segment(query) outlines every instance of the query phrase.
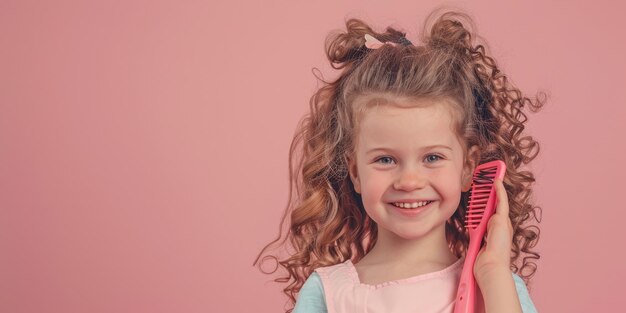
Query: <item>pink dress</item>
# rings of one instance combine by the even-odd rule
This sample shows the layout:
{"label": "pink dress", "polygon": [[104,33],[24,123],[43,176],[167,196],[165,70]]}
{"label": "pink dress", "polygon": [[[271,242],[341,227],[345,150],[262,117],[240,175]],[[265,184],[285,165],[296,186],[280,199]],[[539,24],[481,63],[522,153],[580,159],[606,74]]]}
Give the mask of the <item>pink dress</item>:
{"label": "pink dress", "polygon": [[437,271],[403,279],[386,282],[375,285],[364,284],[359,281],[358,273],[351,260],[330,266],[315,269],[321,278],[328,313],[397,313],[420,312],[436,312],[449,313],[453,312],[458,283],[460,279],[464,259],[461,258],[447,268]]}

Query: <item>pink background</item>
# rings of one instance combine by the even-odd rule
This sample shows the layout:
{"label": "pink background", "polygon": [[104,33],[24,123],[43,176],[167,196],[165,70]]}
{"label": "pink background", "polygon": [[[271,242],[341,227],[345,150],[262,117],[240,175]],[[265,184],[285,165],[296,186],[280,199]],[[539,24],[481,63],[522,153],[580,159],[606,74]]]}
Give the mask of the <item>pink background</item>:
{"label": "pink background", "polygon": [[[317,83],[310,69],[318,66],[327,77],[334,76],[326,62],[322,44],[329,30],[344,28],[343,19],[357,16],[373,23],[378,31],[391,24],[405,30],[409,39],[416,42],[424,17],[437,1],[356,2],[318,1],[152,1],[0,1],[0,312],[281,312],[286,300],[279,285],[251,265],[259,250],[277,234],[279,219],[287,201],[288,149],[297,122],[305,113]],[[540,90],[550,91],[552,98],[543,112],[530,116],[529,132],[541,141],[541,153],[533,167],[537,176],[536,197],[543,208],[539,269],[531,286],[531,295],[540,312],[604,312],[622,304],[625,211],[618,200],[624,193],[624,161],[626,123],[624,9],[607,1],[510,1],[447,2],[465,9],[476,18],[479,34],[486,38],[503,71],[530,97]]]}

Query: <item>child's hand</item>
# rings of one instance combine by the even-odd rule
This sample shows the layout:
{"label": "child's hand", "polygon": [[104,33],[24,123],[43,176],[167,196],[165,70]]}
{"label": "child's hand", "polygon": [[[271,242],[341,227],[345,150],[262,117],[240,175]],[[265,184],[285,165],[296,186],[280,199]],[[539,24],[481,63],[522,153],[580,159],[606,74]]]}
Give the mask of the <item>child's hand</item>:
{"label": "child's hand", "polygon": [[489,220],[486,231],[486,244],[482,247],[477,256],[474,267],[474,274],[477,281],[485,280],[490,275],[502,275],[502,273],[510,273],[510,264],[513,229],[509,214],[508,198],[502,180],[496,179],[494,183],[497,198],[496,201],[496,211]]}

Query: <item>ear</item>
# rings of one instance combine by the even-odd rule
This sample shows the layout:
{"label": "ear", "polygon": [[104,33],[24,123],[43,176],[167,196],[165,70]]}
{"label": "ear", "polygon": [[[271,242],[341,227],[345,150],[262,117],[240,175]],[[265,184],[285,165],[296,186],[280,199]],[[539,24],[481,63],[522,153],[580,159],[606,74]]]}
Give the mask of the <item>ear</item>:
{"label": "ear", "polygon": [[469,191],[471,187],[474,169],[478,166],[478,163],[480,159],[480,152],[478,146],[474,144],[469,150],[466,157],[464,166],[463,171],[462,186],[462,191],[465,192]]}
{"label": "ear", "polygon": [[350,178],[354,186],[355,191],[360,194],[361,192],[360,180],[359,180],[356,161],[352,156],[348,156],[347,159],[348,170],[349,172]]}

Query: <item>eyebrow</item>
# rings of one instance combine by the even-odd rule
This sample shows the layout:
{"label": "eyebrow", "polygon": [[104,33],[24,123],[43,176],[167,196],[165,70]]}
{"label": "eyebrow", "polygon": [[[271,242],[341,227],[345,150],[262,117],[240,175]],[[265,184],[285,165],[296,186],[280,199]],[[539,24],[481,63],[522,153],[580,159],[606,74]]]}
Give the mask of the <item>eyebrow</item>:
{"label": "eyebrow", "polygon": [[[441,144],[437,144],[439,145],[433,145],[422,147],[423,150],[429,150],[435,148],[443,148],[452,151],[452,150],[453,149],[448,146]],[[394,151],[392,148],[381,147],[377,147],[369,150],[366,152],[368,154],[377,151],[381,150]]]}

